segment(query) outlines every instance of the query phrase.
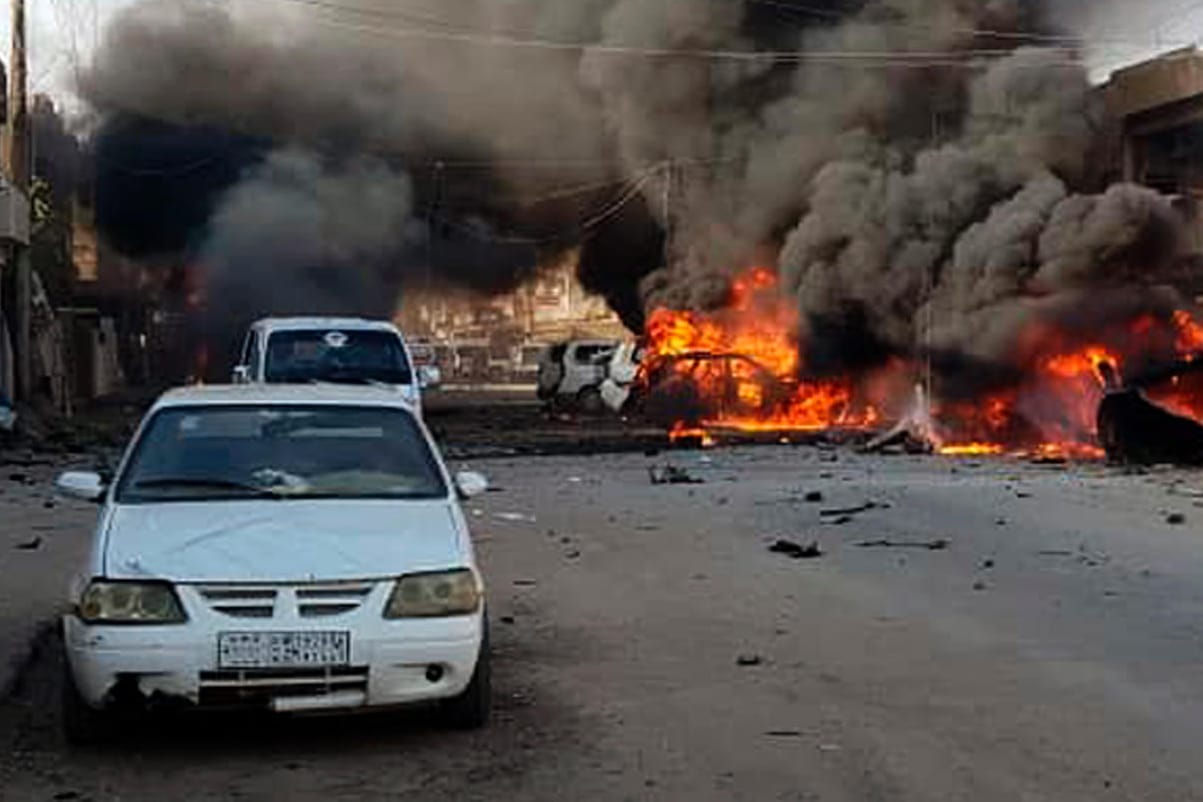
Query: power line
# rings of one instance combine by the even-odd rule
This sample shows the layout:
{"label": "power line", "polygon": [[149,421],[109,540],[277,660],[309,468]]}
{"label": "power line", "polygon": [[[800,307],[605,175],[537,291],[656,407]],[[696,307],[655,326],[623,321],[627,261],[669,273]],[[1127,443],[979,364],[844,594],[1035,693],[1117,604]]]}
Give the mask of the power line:
{"label": "power line", "polygon": [[[872,24],[886,27],[946,32],[1011,41],[1067,45],[1131,45],[1142,46],[1156,44],[1151,40],[1141,40],[1105,37],[1086,37],[1074,35],[1042,33],[979,28],[970,26],[945,27],[921,22],[897,20],[871,20]],[[856,19],[840,12],[819,8],[802,3],[794,3],[787,0],[742,0],[748,4],[775,8],[812,17],[844,22],[855,22]]]}
{"label": "power line", "polygon": [[[928,52],[903,50],[864,54],[841,51],[808,53],[801,51],[704,50],[678,48],[649,48],[608,44],[600,42],[561,42],[544,39],[529,31],[487,30],[432,16],[394,9],[368,9],[349,6],[327,0],[262,0],[266,2],[289,3],[334,13],[386,20],[392,19],[440,27],[445,31],[420,31],[393,29],[409,35],[424,33],[488,39],[490,44],[553,48],[666,57],[680,55],[714,58],[801,61],[848,57],[861,55],[910,59],[936,55],[940,56],[999,57],[1014,52],[1010,48]],[[963,26],[948,28],[923,22],[900,20],[873,20],[873,24],[893,28],[947,32],[1059,49],[1072,50],[1082,46],[1149,46],[1161,43],[1171,45],[1175,43],[1112,37],[1087,37],[1072,35],[1003,30]],[[775,8],[783,11],[840,22],[855,22],[856,18],[838,12],[783,0],[743,0],[746,4]],[[345,27],[346,23],[329,20],[334,26]],[[1181,45],[1193,44],[1182,40]],[[385,33],[378,30],[368,32]]]}
{"label": "power line", "polygon": [[[688,58],[752,62],[777,62],[788,63],[819,62],[836,63],[847,62],[883,65],[959,66],[986,59],[996,59],[1014,54],[1012,49],[976,49],[952,51],[910,50],[859,51],[849,50],[821,51],[770,51],[738,49],[702,49],[663,47],[657,48],[595,42],[575,42],[526,37],[468,29],[436,31],[425,28],[388,27],[381,28],[316,16],[312,21],[319,25],[386,38],[438,41],[503,48],[553,51],[614,56],[632,56],[650,58]],[[340,6],[320,0],[267,0],[311,7],[317,4],[326,8]],[[1074,55],[1072,48],[1049,47],[1044,49],[1064,51],[1067,60],[1079,65],[1082,60],[1070,58]]]}
{"label": "power line", "polygon": [[639,195],[657,171],[663,169],[662,165],[655,169],[649,170],[624,182],[624,189],[594,213],[586,217],[570,230],[540,237],[499,236],[483,232],[473,226],[440,216],[435,216],[440,224],[463,233],[482,242],[501,244],[538,246],[563,242],[571,238],[578,238],[591,232],[616,215]]}

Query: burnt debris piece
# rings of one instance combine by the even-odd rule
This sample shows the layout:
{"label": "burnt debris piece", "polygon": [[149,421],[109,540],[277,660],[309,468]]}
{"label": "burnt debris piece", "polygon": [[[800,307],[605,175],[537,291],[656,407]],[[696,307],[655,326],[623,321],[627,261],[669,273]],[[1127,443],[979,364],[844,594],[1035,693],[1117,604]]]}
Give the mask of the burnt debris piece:
{"label": "burnt debris piece", "polygon": [[1137,465],[1172,464],[1190,466],[1203,466],[1203,424],[1186,417],[1178,415],[1152,402],[1137,387],[1108,393],[1101,402],[1098,413],[1098,431],[1101,444],[1111,462]]}
{"label": "burnt debris piece", "polygon": [[1173,464],[1187,466],[1203,466],[1203,423],[1175,413],[1149,399],[1144,390],[1186,375],[1203,371],[1203,357],[1198,357],[1155,369],[1122,384],[1114,367],[1106,363],[1099,367],[1109,390],[1101,402],[1097,414],[1097,427],[1100,443],[1110,461],[1121,464],[1138,465]]}
{"label": "burnt debris piece", "polygon": [[935,551],[947,550],[951,545],[950,540],[941,538],[927,541],[902,541],[886,539],[863,541],[856,544],[859,548],[916,549]]}
{"label": "burnt debris piece", "polygon": [[816,559],[822,557],[824,553],[818,542],[811,542],[804,545],[785,539],[778,539],[771,544],[768,550],[773,553],[781,554],[792,559]]}
{"label": "burnt debris piece", "polygon": [[820,515],[826,518],[842,518],[859,514],[876,509],[885,509],[889,507],[889,504],[869,500],[862,504],[850,507],[825,509],[820,510]]}

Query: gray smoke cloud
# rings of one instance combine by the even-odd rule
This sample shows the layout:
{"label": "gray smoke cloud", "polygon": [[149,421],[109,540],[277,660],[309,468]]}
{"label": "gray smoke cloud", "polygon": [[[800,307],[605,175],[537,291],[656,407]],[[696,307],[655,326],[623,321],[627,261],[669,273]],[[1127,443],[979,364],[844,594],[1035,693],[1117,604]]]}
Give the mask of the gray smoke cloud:
{"label": "gray smoke cloud", "polygon": [[[143,0],[119,18],[81,85],[95,109],[231,129],[308,150],[278,154],[226,195],[212,219],[204,254],[243,281],[260,277],[238,270],[248,253],[301,272],[309,246],[332,264],[350,266],[347,292],[316,283],[318,293],[353,299],[373,283],[350,265],[394,262],[416,236],[412,180],[434,160],[456,155],[487,161],[507,221],[569,227],[597,208],[558,202],[522,212],[504,202],[508,192],[533,198],[572,182],[644,179],[642,199],[653,222],[672,231],[667,264],[653,247],[638,254],[647,264],[593,276],[593,286],[639,283],[642,304],[704,309],[723,303],[733,275],[755,262],[777,264],[785,290],[797,296],[809,350],[830,355],[811,364],[839,368],[847,340],[873,344],[878,354],[945,350],[993,361],[1009,357],[1024,326],[1034,320],[1087,318],[1092,288],[1103,287],[1126,303],[1097,309],[1165,308],[1175,222],[1166,201],[1134,187],[1115,187],[1100,196],[1080,196],[1097,136],[1085,69],[1072,51],[1023,46],[1023,33],[1050,33],[1049,24],[1081,17],[1081,0],[877,0],[766,4],[737,0],[456,0],[416,0],[401,7],[355,0],[267,13],[263,3],[211,4],[197,0]],[[796,52],[794,61],[701,56],[679,52],[758,50]],[[362,163],[311,155],[328,151],[378,154]],[[310,228],[293,243],[285,234],[308,222]],[[531,169],[535,157],[564,169]],[[574,42],[600,45],[584,50],[555,44]]]}
{"label": "gray smoke cloud", "polygon": [[412,220],[413,193],[410,181],[377,159],[360,155],[344,162],[328,163],[308,151],[291,149],[273,152],[226,195],[212,219],[200,259],[210,270],[211,294],[220,314],[244,318],[261,312],[253,306],[268,296],[274,312],[297,314],[370,314],[387,317],[394,309],[389,293],[407,262],[405,251],[423,243],[426,232]]}

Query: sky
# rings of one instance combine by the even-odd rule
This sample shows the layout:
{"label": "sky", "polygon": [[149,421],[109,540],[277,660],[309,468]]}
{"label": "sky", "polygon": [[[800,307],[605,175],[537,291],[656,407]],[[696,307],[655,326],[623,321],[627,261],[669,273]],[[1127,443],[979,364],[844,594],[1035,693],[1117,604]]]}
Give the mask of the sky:
{"label": "sky", "polygon": [[[1115,68],[1136,62],[1172,48],[1203,41],[1203,0],[1059,0],[1063,25],[1092,43],[1088,53],[1093,77],[1100,82]],[[29,26],[32,91],[49,93],[69,110],[80,105],[73,92],[73,75],[78,66],[86,63],[103,33],[104,27],[121,8],[133,4],[137,0],[27,0],[30,15]],[[7,63],[10,24],[8,0],[0,0],[0,43]]]}

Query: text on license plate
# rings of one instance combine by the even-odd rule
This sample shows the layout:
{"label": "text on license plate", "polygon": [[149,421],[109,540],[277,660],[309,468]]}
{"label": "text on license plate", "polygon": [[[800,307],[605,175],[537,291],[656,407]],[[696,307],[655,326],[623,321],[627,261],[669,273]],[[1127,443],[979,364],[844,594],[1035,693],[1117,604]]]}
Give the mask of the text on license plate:
{"label": "text on license plate", "polygon": [[350,663],[350,634],[346,632],[310,632],[227,632],[218,634],[218,647],[219,667],[223,669],[344,666]]}

